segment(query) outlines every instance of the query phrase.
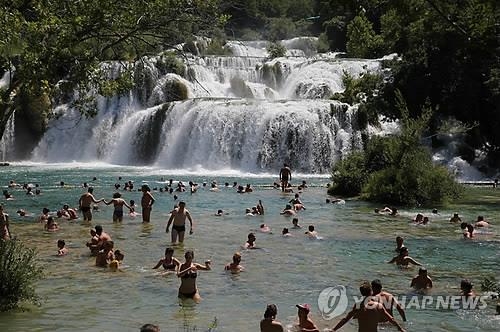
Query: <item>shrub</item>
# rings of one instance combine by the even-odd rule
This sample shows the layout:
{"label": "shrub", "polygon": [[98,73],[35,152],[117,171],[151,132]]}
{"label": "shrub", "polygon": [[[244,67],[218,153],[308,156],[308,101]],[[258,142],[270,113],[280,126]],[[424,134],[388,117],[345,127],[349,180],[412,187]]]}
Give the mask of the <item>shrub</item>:
{"label": "shrub", "polygon": [[185,66],[183,62],[175,56],[175,54],[169,52],[163,54],[157,61],[156,65],[161,74],[164,75],[167,73],[174,73],[180,76],[184,76],[185,70]]}
{"label": "shrub", "polygon": [[332,185],[327,192],[332,195],[337,194],[349,196],[354,196],[360,194],[361,190],[368,179],[368,171],[365,162],[365,156],[363,152],[352,152],[347,158],[340,161],[334,166],[332,174]]}
{"label": "shrub", "polygon": [[267,47],[267,51],[269,55],[270,58],[273,59],[279,57],[283,57],[286,55],[286,51],[287,51],[286,47],[281,44],[282,43],[276,42],[271,42],[273,43],[269,43]]}
{"label": "shrub", "polygon": [[39,298],[36,294],[34,284],[43,277],[42,269],[38,264],[35,250],[25,247],[20,241],[12,240],[8,241],[0,240],[0,311],[6,311],[18,307],[19,303],[23,301],[39,304]]}

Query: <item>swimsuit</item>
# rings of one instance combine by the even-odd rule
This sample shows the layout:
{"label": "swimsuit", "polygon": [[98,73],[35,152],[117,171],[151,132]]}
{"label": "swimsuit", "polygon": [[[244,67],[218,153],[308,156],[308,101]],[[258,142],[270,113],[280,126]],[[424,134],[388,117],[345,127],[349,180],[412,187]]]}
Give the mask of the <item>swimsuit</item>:
{"label": "swimsuit", "polygon": [[176,230],[178,233],[183,232],[185,232],[186,228],[186,226],[184,225],[173,225],[172,228]]}
{"label": "swimsuit", "polygon": [[190,271],[186,272],[183,276],[181,276],[182,279],[186,279],[190,278],[195,279],[197,278],[197,273],[195,272]]}
{"label": "swimsuit", "polygon": [[113,214],[114,217],[118,218],[118,219],[123,217],[123,210],[115,210]]}
{"label": "swimsuit", "polygon": [[176,265],[172,259],[170,264],[165,263],[167,262],[165,260],[162,265],[165,270],[171,270],[176,268]]}
{"label": "swimsuit", "polygon": [[81,209],[81,211],[85,213],[85,212],[89,212],[91,211],[91,207],[90,206],[86,207],[81,206],[83,207],[79,208]]}
{"label": "swimsuit", "polygon": [[197,294],[197,291],[190,293],[183,293],[179,291],[178,296],[178,298],[189,298],[193,299],[196,294]]}

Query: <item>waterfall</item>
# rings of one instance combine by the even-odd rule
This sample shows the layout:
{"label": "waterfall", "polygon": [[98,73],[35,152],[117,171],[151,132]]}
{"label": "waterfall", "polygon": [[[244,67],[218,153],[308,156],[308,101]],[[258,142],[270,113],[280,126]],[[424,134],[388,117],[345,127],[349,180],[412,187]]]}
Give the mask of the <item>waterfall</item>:
{"label": "waterfall", "polygon": [[[360,149],[362,144],[357,122],[356,108],[330,99],[334,93],[343,91],[342,78],[345,72],[355,77],[367,72],[381,71],[380,61],[339,59],[334,53],[314,54],[315,38],[297,38],[282,42],[294,56],[267,60],[266,41],[230,42],[225,46],[232,50],[234,56],[204,56],[190,55],[178,58],[185,66],[184,72],[166,73],[161,56],[145,58],[136,64],[133,71],[136,88],[127,95],[113,98],[98,97],[98,115],[92,119],[81,119],[80,113],[64,104],[56,106],[55,113],[59,115],[50,121],[48,129],[30,156],[34,162],[101,162],[123,165],[150,165],[165,169],[231,169],[257,173],[277,170],[286,161],[294,170],[306,173],[328,173],[335,162],[354,149]],[[120,70],[118,63],[106,63],[111,78]],[[178,102],[179,94],[186,94]]]}
{"label": "waterfall", "polygon": [[14,145],[15,133],[15,112],[14,112],[9,119],[6,125],[6,127],[2,138],[0,141],[0,152],[2,160],[2,161],[6,161],[6,160],[11,152]]}

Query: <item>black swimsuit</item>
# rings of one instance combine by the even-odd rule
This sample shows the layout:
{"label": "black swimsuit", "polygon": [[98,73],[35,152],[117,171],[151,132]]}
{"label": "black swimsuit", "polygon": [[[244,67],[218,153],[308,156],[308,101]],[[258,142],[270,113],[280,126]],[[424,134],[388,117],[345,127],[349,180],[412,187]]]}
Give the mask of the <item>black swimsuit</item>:
{"label": "black swimsuit", "polygon": [[176,266],[175,262],[172,259],[170,264],[168,264],[164,261],[162,265],[165,270],[175,270]]}

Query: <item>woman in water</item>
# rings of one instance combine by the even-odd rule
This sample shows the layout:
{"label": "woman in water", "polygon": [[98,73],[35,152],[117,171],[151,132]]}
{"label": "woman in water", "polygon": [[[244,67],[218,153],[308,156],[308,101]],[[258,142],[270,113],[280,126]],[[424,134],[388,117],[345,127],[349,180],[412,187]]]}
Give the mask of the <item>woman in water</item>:
{"label": "woman in water", "polygon": [[150,218],[152,206],[154,204],[155,200],[151,193],[149,192],[151,191],[149,186],[144,184],[143,186],[142,184],[141,190],[143,194],[141,200],[142,213],[143,219],[143,223],[150,222]]}
{"label": "woman in water", "polygon": [[159,260],[157,264],[153,267],[153,269],[157,269],[161,266],[163,267],[165,271],[172,271],[176,272],[181,264],[179,260],[173,257],[174,249],[169,247],[168,246],[165,250],[165,257]]}
{"label": "woman in water", "polygon": [[113,198],[111,201],[107,202],[104,200],[103,202],[107,205],[113,204],[114,206],[113,218],[113,222],[122,222],[123,218],[123,206],[125,206],[130,210],[128,211],[132,212],[132,208],[131,207],[125,200],[121,198],[121,193],[117,192],[113,194]]}
{"label": "woman in water", "polygon": [[178,296],[181,300],[184,299],[192,299],[198,304],[201,300],[196,284],[197,270],[211,270],[211,265],[210,259],[206,261],[204,266],[198,263],[193,262],[194,257],[194,253],[191,249],[185,252],[185,262],[181,265],[177,274],[178,277],[181,278],[181,284],[179,288]]}

